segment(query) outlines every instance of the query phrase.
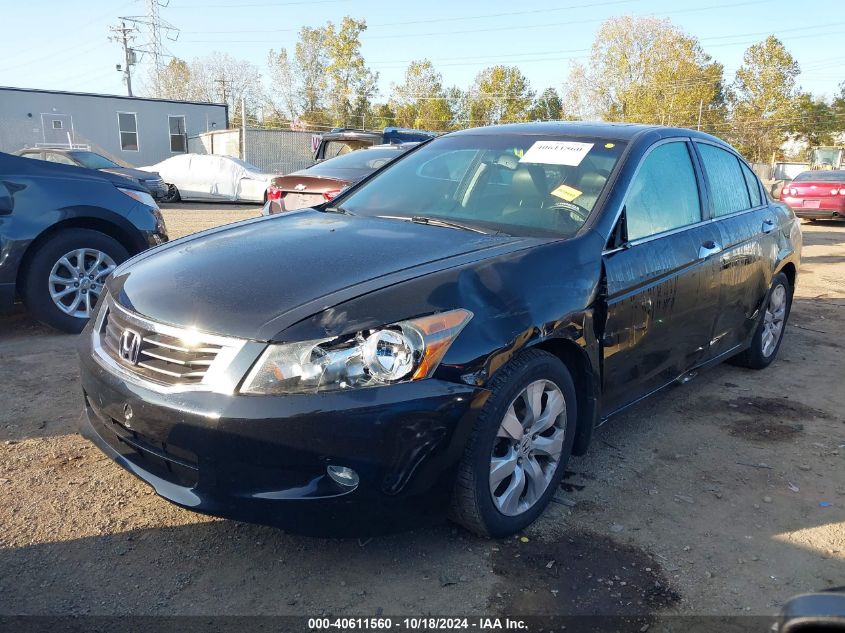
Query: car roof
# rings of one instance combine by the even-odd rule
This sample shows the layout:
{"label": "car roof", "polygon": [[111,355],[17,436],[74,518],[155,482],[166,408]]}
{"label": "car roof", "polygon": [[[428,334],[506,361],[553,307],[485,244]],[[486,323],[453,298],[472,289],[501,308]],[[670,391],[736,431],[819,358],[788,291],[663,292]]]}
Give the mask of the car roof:
{"label": "car roof", "polygon": [[623,141],[630,141],[642,134],[649,132],[657,132],[661,137],[686,136],[708,140],[727,146],[723,140],[705,133],[686,128],[677,128],[654,125],[631,123],[567,121],[545,121],[543,122],[513,123],[474,128],[451,132],[446,136],[465,135],[487,135],[504,134],[527,135],[564,135],[596,138]]}

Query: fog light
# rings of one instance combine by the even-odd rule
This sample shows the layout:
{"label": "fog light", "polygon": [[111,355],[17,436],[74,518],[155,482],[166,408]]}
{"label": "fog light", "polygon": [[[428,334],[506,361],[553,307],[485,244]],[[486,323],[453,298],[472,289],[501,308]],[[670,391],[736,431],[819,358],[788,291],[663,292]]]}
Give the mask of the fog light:
{"label": "fog light", "polygon": [[328,475],[337,483],[345,487],[352,488],[357,486],[359,482],[359,475],[352,469],[341,466],[329,465],[327,468]]}

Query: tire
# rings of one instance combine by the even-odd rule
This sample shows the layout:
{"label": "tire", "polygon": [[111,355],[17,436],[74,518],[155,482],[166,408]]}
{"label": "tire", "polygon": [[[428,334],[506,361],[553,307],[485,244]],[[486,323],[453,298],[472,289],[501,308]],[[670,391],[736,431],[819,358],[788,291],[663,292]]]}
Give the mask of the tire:
{"label": "tire", "polygon": [[[63,332],[78,333],[83,329],[102,291],[103,282],[114,267],[127,259],[130,255],[125,248],[113,238],[98,231],[74,228],[59,232],[38,247],[22,272],[21,293],[25,304],[36,319]],[[79,252],[82,252],[82,266],[86,274],[79,277]],[[54,300],[53,293],[62,295]],[[74,308],[74,302],[78,296],[79,302]],[[59,280],[68,280],[64,284]],[[57,303],[62,303],[64,310]]]}
{"label": "tire", "polygon": [[[542,350],[528,350],[513,359],[495,375],[490,384],[491,395],[480,412],[460,465],[452,497],[450,518],[472,532],[485,537],[503,537],[519,532],[539,517],[558,488],[571,452],[576,430],[577,408],[575,389],[570,373],[558,358]],[[535,437],[522,432],[524,422],[530,422],[529,404],[521,398],[528,387],[541,384],[544,390],[539,399],[544,408],[550,406],[548,418],[556,408],[552,404],[563,398],[564,411],[554,417],[555,424]],[[554,460],[535,448],[544,445],[550,447],[559,441],[560,453]],[[508,415],[516,432],[505,434],[506,415],[512,408],[516,416]],[[522,496],[515,505],[513,491],[519,492],[519,473],[521,469],[523,481]],[[515,455],[520,455],[512,473],[499,478],[513,462]],[[542,480],[546,486],[542,493],[529,482]],[[494,463],[500,465],[494,481]],[[532,470],[535,475],[542,473],[543,477],[531,477]],[[536,463],[542,465],[540,472],[535,469]],[[516,440],[512,435],[521,435],[522,439]],[[524,442],[532,445],[526,450]]]}
{"label": "tire", "polygon": [[[775,275],[765,300],[763,312],[757,327],[754,332],[750,347],[730,360],[733,364],[753,369],[762,369],[769,366],[775,359],[780,348],[791,308],[793,290],[785,274],[781,272]],[[773,344],[768,339],[767,334],[770,330],[771,318],[777,319],[777,313],[780,313],[780,326]]]}
{"label": "tire", "polygon": [[181,197],[180,193],[175,185],[167,183],[168,190],[164,197],[162,197],[161,202],[164,203],[176,203],[181,201]]}

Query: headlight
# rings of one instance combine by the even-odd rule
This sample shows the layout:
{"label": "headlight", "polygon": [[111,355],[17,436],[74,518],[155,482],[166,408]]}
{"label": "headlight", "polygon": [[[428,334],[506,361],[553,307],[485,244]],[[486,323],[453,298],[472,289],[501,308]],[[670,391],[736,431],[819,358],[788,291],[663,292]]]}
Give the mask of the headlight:
{"label": "headlight", "polygon": [[453,341],[472,317],[472,313],[462,308],[402,322],[372,330],[362,331],[352,336],[282,344],[268,346],[247,376],[241,389],[243,393],[264,394],[301,393],[350,389],[417,380],[431,376]]}
{"label": "headlight", "polygon": [[147,206],[157,209],[157,205],[155,201],[149,193],[131,189],[116,187],[119,191],[126,195]]}

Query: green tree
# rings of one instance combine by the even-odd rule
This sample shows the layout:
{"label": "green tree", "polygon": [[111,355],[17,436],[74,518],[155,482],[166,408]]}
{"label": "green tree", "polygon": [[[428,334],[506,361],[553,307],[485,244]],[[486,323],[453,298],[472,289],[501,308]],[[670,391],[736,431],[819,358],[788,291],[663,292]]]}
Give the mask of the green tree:
{"label": "green tree", "polygon": [[549,87],[540,95],[534,103],[529,111],[528,118],[532,120],[559,120],[563,118],[563,104],[560,95],[553,87]]}
{"label": "green tree", "polygon": [[325,26],[324,33],[328,63],[324,70],[328,78],[329,108],[335,125],[358,124],[376,93],[378,75],[369,70],[361,53],[360,35],[367,29],[366,20],[358,20],[346,15],[337,29],[331,21]]}
{"label": "green tree", "polygon": [[518,68],[498,65],[483,70],[477,75],[473,84],[466,96],[467,104],[466,108],[471,126],[490,125],[508,122],[527,121],[529,109],[533,101],[534,94],[527,79]]}
{"label": "green tree", "polygon": [[195,97],[192,91],[192,80],[190,67],[186,61],[173,57],[159,74],[152,72],[149,80],[150,86],[149,95],[160,98],[179,100],[189,100]]}
{"label": "green tree", "polygon": [[768,162],[776,154],[792,128],[795,116],[796,79],[800,72],[799,65],[780,40],[770,35],[766,40],[751,46],[745,52],[742,66],[737,70],[731,97],[733,120],[731,139],[748,159],[760,162]]}
{"label": "green tree", "polygon": [[396,114],[388,103],[384,103],[380,104],[374,104],[368,119],[369,126],[376,129],[383,129],[383,128],[397,125]]}
{"label": "green tree", "polygon": [[326,71],[328,60],[326,29],[322,28],[303,27],[299,32],[298,39],[295,48],[295,63],[293,71],[295,79],[298,108],[298,113],[304,118],[313,120],[317,119],[322,120],[327,118],[323,111],[325,107],[327,86]]}
{"label": "green tree", "polygon": [[796,140],[804,141],[808,146],[829,145],[834,142],[834,134],[840,130],[842,126],[837,122],[835,107],[820,99],[813,98],[812,94],[801,92],[794,100],[793,120],[788,130],[794,134]]}
{"label": "green tree", "polygon": [[726,113],[722,66],[711,59],[703,50],[697,39],[685,33],[667,19],[625,16],[608,19],[602,24],[595,38],[587,65],[575,64],[564,87],[566,109],[575,113],[577,117],[695,127],[707,130],[719,127],[724,121]]}
{"label": "green tree", "polygon": [[453,116],[447,93],[443,88],[442,75],[436,71],[428,59],[411,62],[406,71],[404,82],[399,85],[394,85],[389,102],[395,113],[397,124],[404,127],[428,129],[442,131],[450,128]]}

